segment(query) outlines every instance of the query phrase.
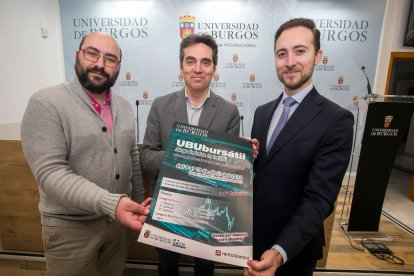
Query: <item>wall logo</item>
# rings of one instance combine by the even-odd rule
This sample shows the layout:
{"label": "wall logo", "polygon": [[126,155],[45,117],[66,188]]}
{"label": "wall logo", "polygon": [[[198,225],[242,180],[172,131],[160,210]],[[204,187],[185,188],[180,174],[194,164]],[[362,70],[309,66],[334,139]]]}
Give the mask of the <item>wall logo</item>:
{"label": "wall logo", "polygon": [[255,74],[253,73],[251,74],[249,74],[249,82],[243,82],[242,84],[242,88],[254,89],[258,89],[262,88],[263,83],[262,82],[258,82],[256,81],[257,79]]}
{"label": "wall logo", "polygon": [[339,75],[337,78],[336,82],[335,84],[331,84],[329,90],[332,91],[336,91],[349,92],[350,90],[350,85],[343,84],[345,83],[345,77],[343,75]]}
{"label": "wall logo", "polygon": [[238,54],[236,53],[233,54],[233,60],[232,58],[233,62],[237,62],[238,60]]}
{"label": "wall logo", "polygon": [[231,62],[229,62],[229,61],[224,64],[224,68],[227,69],[245,69],[245,62],[239,62],[240,58],[238,53],[233,53]]}
{"label": "wall logo", "polygon": [[134,80],[131,79],[133,79],[133,75],[130,71],[126,71],[124,77],[125,75],[124,79],[119,79],[121,80],[117,81],[117,85],[120,87],[137,87],[138,85],[138,81]]}
{"label": "wall logo", "polygon": [[237,99],[237,94],[233,92],[231,95],[231,99],[234,103]]}
{"label": "wall logo", "polygon": [[215,73],[213,77],[214,82],[211,82],[211,87],[214,88],[226,88],[227,84],[226,82],[220,81],[220,77],[219,73]]}
{"label": "wall logo", "polygon": [[385,115],[384,124],[384,128],[389,128],[391,125],[393,118],[393,116],[391,115],[387,115],[386,117]]}
{"label": "wall logo", "polygon": [[176,89],[180,89],[184,87],[183,76],[181,72],[179,72],[179,74],[177,76],[177,80],[175,80],[171,81],[171,88]]}
{"label": "wall logo", "polygon": [[255,74],[250,74],[250,82],[255,82],[256,78],[255,79]]}
{"label": "wall logo", "polygon": [[148,106],[152,105],[152,100],[149,99],[149,92],[146,90],[145,89],[142,93],[142,96],[143,100],[140,100],[139,103],[140,105],[144,105]]}
{"label": "wall logo", "polygon": [[317,64],[314,69],[316,71],[333,71],[335,70],[335,66],[333,65],[328,65],[329,59],[327,55],[324,55],[322,59],[321,58],[322,64]]}
{"label": "wall logo", "polygon": [[144,90],[146,91],[143,91],[143,99],[146,100],[150,97],[149,96],[148,91]]}
{"label": "wall logo", "polygon": [[180,24],[179,22],[180,32],[180,37],[183,39],[195,33],[195,22],[196,18],[193,16],[187,14],[187,15],[182,16],[179,18]]}
{"label": "wall logo", "polygon": [[126,72],[125,75],[125,79],[129,81],[130,79],[131,81],[131,73],[130,72]]}

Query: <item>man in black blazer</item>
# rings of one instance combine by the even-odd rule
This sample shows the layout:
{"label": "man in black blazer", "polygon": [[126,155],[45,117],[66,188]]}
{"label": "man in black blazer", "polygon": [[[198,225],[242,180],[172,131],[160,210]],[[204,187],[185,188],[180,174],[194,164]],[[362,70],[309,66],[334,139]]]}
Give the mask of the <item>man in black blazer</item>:
{"label": "man in black blazer", "polygon": [[[297,18],[284,23],[276,32],[274,49],[276,70],[279,79],[285,86],[282,94],[274,100],[257,108],[255,113],[251,136],[257,138],[261,144],[258,156],[255,161],[253,237],[254,259],[248,262],[249,267],[245,269],[245,275],[274,275],[303,276],[312,275],[316,265],[316,261],[322,257],[324,241],[323,222],[332,211],[348,164],[351,151],[354,119],[352,114],[319,94],[312,84],[312,76],[315,65],[319,63],[322,56],[320,48],[320,33],[311,19]],[[279,120],[285,122],[284,127],[280,125]],[[279,134],[274,134],[275,128]]]}

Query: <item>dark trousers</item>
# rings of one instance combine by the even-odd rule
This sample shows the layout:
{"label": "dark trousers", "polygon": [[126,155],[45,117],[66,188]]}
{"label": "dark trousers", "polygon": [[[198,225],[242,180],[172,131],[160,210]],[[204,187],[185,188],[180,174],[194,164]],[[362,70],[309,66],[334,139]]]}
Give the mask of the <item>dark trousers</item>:
{"label": "dark trousers", "polygon": [[305,255],[303,251],[300,253],[292,259],[290,260],[285,264],[279,267],[275,274],[275,276],[312,276],[314,271],[316,267],[317,260],[314,259],[312,255],[306,254]]}
{"label": "dark trousers", "polygon": [[[179,259],[181,254],[163,249],[157,248],[159,259],[158,271],[160,276],[179,276]],[[214,276],[214,262],[204,259],[194,258],[195,263],[194,274],[196,276]]]}

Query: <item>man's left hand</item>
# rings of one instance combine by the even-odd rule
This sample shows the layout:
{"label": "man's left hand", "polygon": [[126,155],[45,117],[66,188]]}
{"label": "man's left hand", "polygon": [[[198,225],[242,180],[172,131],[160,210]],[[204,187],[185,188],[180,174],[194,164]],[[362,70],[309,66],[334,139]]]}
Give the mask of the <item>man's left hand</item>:
{"label": "man's left hand", "polygon": [[262,254],[260,261],[254,260],[249,260],[247,263],[248,267],[244,269],[244,276],[273,276],[283,260],[279,252],[273,249],[269,249]]}

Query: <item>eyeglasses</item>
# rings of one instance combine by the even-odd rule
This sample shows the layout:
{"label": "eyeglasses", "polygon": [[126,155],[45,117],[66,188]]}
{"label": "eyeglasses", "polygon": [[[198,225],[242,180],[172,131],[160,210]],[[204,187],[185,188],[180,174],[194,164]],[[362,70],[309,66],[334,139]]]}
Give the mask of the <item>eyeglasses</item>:
{"label": "eyeglasses", "polygon": [[91,62],[95,62],[94,63],[98,62],[99,58],[102,57],[103,57],[104,65],[111,68],[115,68],[120,62],[115,56],[107,55],[102,55],[98,52],[90,49],[82,49],[83,55],[85,59]]}

